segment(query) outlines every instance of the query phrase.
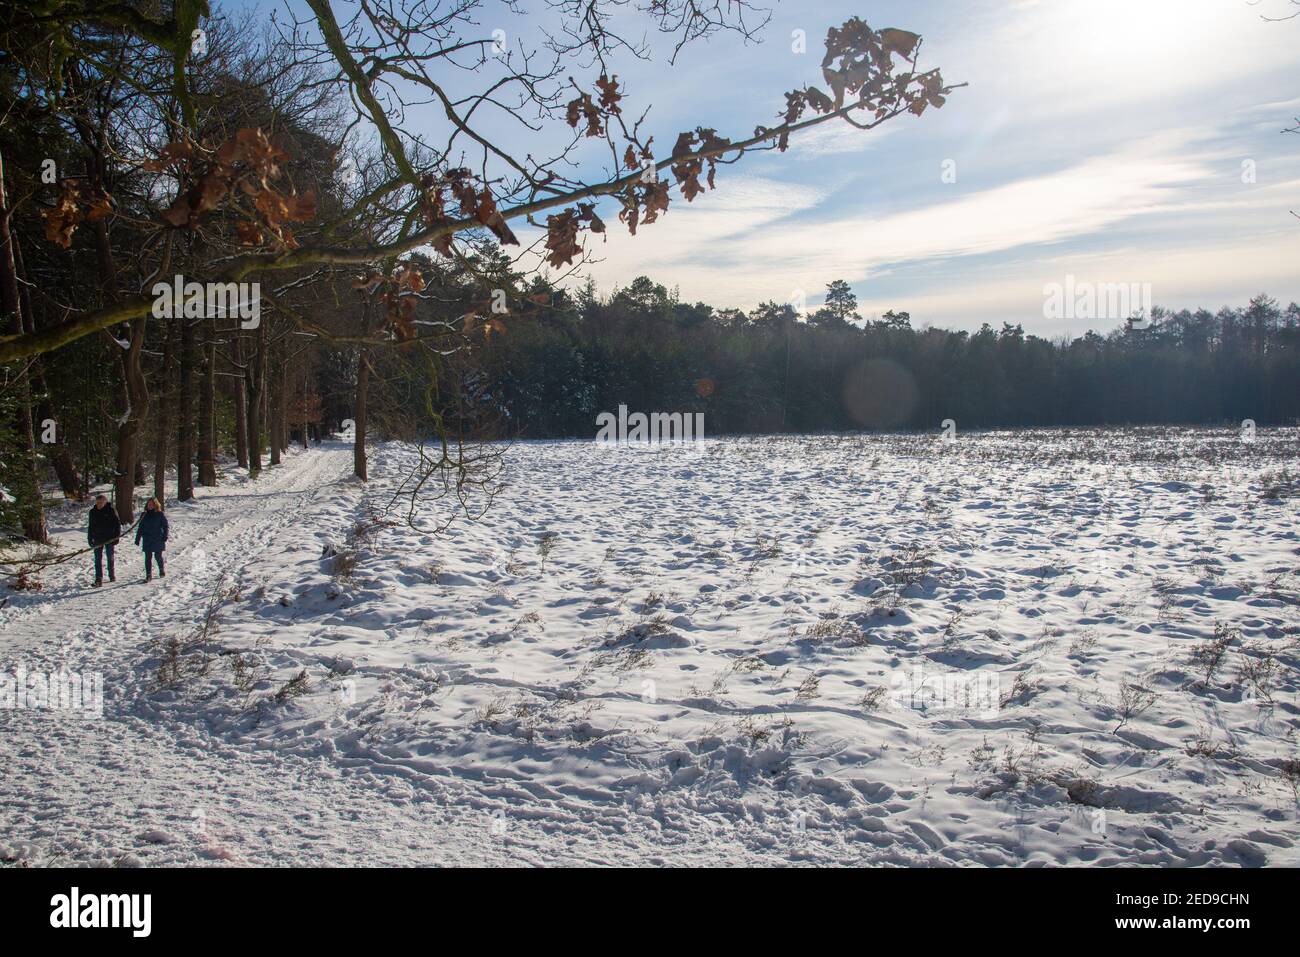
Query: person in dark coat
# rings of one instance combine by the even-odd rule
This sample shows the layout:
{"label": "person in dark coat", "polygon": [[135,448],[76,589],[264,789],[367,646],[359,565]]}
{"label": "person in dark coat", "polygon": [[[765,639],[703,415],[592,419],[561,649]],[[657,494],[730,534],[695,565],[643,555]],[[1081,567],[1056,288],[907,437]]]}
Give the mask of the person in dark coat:
{"label": "person in dark coat", "polygon": [[152,562],[156,559],[160,578],[165,576],[163,553],[169,532],[168,524],[160,502],[155,498],[150,498],[146,505],[145,511],[137,525],[135,538],[136,544],[142,546],[145,559],[146,581],[152,580]]}
{"label": "person in dark coat", "polygon": [[103,561],[106,551],[109,581],[115,581],[115,566],[114,555],[115,545],[121,534],[121,523],[114,509],[105,495],[100,494],[95,497],[94,505],[89,513],[88,530],[88,544],[94,549],[95,587],[101,587],[103,582]]}

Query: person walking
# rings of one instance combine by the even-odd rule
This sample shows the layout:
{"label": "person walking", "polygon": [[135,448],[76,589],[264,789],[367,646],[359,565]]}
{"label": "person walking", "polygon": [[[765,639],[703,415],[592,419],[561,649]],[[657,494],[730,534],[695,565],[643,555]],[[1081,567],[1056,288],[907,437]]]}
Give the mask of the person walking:
{"label": "person walking", "polygon": [[152,580],[152,566],[155,559],[160,577],[165,577],[163,554],[169,531],[168,523],[161,504],[157,498],[150,498],[137,526],[135,540],[137,545],[142,546],[145,560],[146,582]]}
{"label": "person walking", "polygon": [[100,494],[95,497],[94,504],[89,513],[88,528],[88,543],[94,550],[95,587],[103,587],[103,560],[107,552],[107,566],[109,581],[115,581],[115,545],[121,534],[121,523],[112,505],[104,494]]}

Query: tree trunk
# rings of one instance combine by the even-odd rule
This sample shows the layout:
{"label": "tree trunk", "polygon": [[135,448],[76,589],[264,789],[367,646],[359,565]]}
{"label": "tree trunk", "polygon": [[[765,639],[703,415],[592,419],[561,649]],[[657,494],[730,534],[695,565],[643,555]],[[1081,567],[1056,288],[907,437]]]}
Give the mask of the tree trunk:
{"label": "tree trunk", "polygon": [[247,412],[246,403],[247,399],[248,373],[242,353],[242,334],[237,321],[234,331],[231,348],[231,360],[235,367],[234,408],[236,452],[238,466],[249,468],[249,448],[247,426]]}
{"label": "tree trunk", "polygon": [[271,379],[272,386],[268,401],[270,408],[270,465],[281,465],[284,442],[284,414],[285,410],[284,395],[286,379],[285,360],[283,356],[283,350],[279,348]]}
{"label": "tree trunk", "polygon": [[368,388],[370,370],[368,349],[362,348],[359,353],[358,362],[356,391],[354,409],[354,474],[363,481],[368,481],[366,448],[365,441],[367,414]]}
{"label": "tree trunk", "polygon": [[153,495],[161,504],[166,502],[166,478],[168,443],[170,431],[170,410],[173,405],[171,380],[174,361],[174,323],[181,320],[170,320],[163,331],[164,345],[164,355],[159,381],[160,404],[155,434]]}
{"label": "tree trunk", "polygon": [[279,445],[282,453],[287,451],[290,439],[288,420],[288,400],[289,378],[286,362],[278,368],[279,380],[278,400],[279,406],[278,418],[279,422]]}
{"label": "tree trunk", "polygon": [[[354,475],[363,481],[368,481],[366,446],[368,391],[370,372],[370,351],[363,346],[359,351],[358,358],[356,390],[354,408]],[[372,326],[371,303],[368,298],[363,305],[362,337],[367,336]]]}
{"label": "tree trunk", "polygon": [[183,316],[179,321],[180,329],[180,354],[178,388],[179,393],[178,410],[177,447],[177,501],[188,501],[194,497],[193,469],[194,453],[193,391],[194,331],[196,320]]}
{"label": "tree trunk", "polygon": [[[37,414],[42,421],[42,442],[46,444],[46,454],[53,466],[65,498],[72,499],[81,499],[81,482],[73,457],[64,440],[65,429],[56,414],[49,387],[45,378],[43,357],[37,356],[32,361],[31,370],[34,384],[37,391]],[[19,286],[20,305],[25,331],[29,333],[36,331],[35,315],[28,286],[24,283]],[[13,248],[18,277],[27,279],[21,245],[14,241]],[[46,421],[54,424],[52,440],[47,443],[43,431]]]}
{"label": "tree trunk", "polygon": [[[33,427],[30,376],[24,371],[18,382],[18,403],[16,427],[22,461],[16,464],[12,477],[7,479],[11,491],[19,501],[23,534],[27,539],[44,544],[49,540],[41,496],[39,468]],[[24,325],[18,289],[14,243],[10,228],[10,213],[3,184],[3,158],[0,156],[0,305],[11,317],[11,331],[16,335],[23,335]]]}
{"label": "tree trunk", "polygon": [[138,472],[143,464],[138,455],[141,426],[149,405],[149,395],[141,361],[147,316],[130,321],[130,347],[120,351],[120,360],[125,388],[125,409],[118,428],[116,469],[114,491],[116,513],[125,526],[134,522],[134,501],[135,487],[139,479]]}
{"label": "tree trunk", "polygon": [[204,321],[204,362],[200,385],[198,433],[198,459],[199,483],[206,487],[213,487],[217,484],[215,460],[216,456],[215,399],[216,333],[214,319],[209,318]]}
{"label": "tree trunk", "polygon": [[37,413],[43,422],[48,421],[54,423],[53,441],[46,446],[46,453],[52,464],[65,499],[79,499],[81,495],[81,480],[72,455],[63,439],[64,429],[58,420],[49,396],[49,390],[42,371],[37,366],[33,369],[36,387],[39,391],[40,397],[37,408]]}
{"label": "tree trunk", "polygon": [[246,361],[249,392],[247,405],[248,423],[249,477],[255,477],[260,473],[262,466],[262,415],[264,400],[267,360],[266,335],[266,323],[260,323],[257,329],[256,342],[257,352]]}

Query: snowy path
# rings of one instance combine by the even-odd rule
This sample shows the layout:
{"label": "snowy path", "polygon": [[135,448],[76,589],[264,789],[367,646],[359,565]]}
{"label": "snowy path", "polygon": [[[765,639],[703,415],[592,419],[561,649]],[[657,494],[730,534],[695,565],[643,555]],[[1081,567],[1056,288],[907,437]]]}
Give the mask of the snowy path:
{"label": "snowy path", "polygon": [[[383,860],[389,847],[403,860],[442,860],[437,845],[420,846],[419,809],[376,800],[337,771],[295,756],[242,751],[195,735],[193,728],[141,717],[137,699],[148,679],[139,665],[155,654],[154,641],[195,621],[203,603],[220,580],[237,581],[242,570],[348,472],[350,452],[337,448],[300,453],[253,485],[204,493],[203,501],[171,508],[170,574],[144,585],[139,550],[123,545],[118,554],[118,582],[93,590],[83,561],[62,566],[48,576],[46,591],[25,601],[19,596],[0,613],[0,658],[11,675],[20,663],[30,672],[55,670],[61,664],[81,674],[102,673],[106,691],[103,719],[44,711],[0,712],[0,763],[6,769],[0,791],[0,856],[48,864],[93,862],[188,863],[206,859],[265,864],[344,864],[365,847],[367,861]],[[81,540],[74,530],[60,537],[72,548]]]}

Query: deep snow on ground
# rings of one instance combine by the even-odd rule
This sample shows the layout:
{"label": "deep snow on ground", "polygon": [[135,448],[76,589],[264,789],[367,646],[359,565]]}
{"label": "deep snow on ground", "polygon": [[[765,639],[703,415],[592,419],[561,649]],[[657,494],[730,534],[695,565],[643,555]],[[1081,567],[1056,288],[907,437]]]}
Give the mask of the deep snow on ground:
{"label": "deep snow on ground", "polygon": [[348,479],[351,452],[340,444],[293,455],[284,466],[172,506],[169,578],[142,584],[138,551],[123,548],[117,584],[92,592],[83,561],[47,572],[43,593],[13,593],[0,615],[0,670],[102,672],[106,691],[103,718],[40,710],[0,711],[0,857],[21,863],[454,864],[656,863],[1297,865],[1297,666],[1300,662],[1300,432],[1261,429],[1250,443],[1231,430],[1144,429],[909,436],[772,437],[633,448],[545,441],[504,447],[503,486],[484,517],[450,524],[448,502],[396,499],[396,478],[414,466],[415,450],[392,443],[373,449],[370,485]]}

